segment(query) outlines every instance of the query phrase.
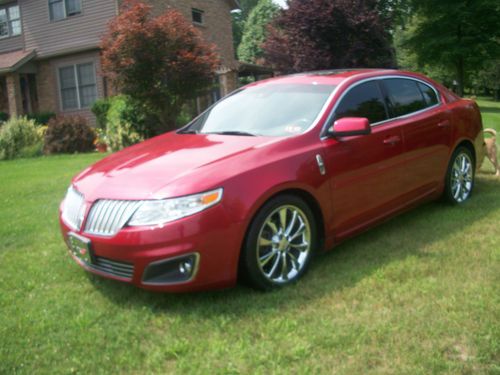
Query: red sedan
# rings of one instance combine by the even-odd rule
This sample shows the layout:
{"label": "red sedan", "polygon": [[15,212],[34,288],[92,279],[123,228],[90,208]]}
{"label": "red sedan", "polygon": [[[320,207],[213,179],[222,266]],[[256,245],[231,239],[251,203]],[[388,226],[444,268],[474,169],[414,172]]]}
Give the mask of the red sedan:
{"label": "red sedan", "polygon": [[343,240],[419,203],[442,197],[455,204],[462,204],[471,196],[475,169],[482,159],[482,124],[478,107],[473,101],[461,99],[440,85],[421,75],[393,70],[351,70],[314,72],[276,78],[251,84],[218,102],[181,130],[165,134],[111,155],[75,176],[60,209],[61,230],[74,259],[88,271],[148,289],[178,292],[233,286],[240,275],[260,290],[278,287],[294,282],[303,275],[315,253],[330,249]]}

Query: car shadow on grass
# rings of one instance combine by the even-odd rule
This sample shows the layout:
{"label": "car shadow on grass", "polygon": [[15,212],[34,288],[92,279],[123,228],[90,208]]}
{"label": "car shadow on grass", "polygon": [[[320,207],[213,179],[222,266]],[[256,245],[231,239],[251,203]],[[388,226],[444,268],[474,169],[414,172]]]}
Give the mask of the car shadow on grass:
{"label": "car shadow on grass", "polygon": [[450,236],[482,219],[491,212],[500,210],[500,201],[499,196],[500,180],[485,174],[480,173],[472,199],[462,206],[455,207],[439,202],[432,202],[398,216],[360,235],[341,244],[327,253],[318,255],[312,263],[308,274],[296,284],[283,289],[265,293],[240,285],[232,289],[217,291],[180,294],[165,294],[146,291],[124,284],[89,274],[88,278],[96,290],[116,305],[128,309],[145,309],[157,314],[179,315],[184,318],[209,319],[214,316],[222,316],[239,318],[261,312],[283,312],[289,309],[296,309],[312,301],[356,285],[388,264],[411,257],[421,257],[438,256],[427,250],[437,241],[445,241]]}

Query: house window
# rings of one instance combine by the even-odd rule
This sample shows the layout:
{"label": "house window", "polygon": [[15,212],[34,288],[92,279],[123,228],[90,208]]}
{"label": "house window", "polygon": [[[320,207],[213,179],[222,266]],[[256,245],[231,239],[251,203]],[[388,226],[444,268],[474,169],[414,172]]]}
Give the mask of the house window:
{"label": "house window", "polygon": [[62,110],[68,110],[86,108],[90,107],[97,99],[96,77],[93,63],[86,63],[63,67],[59,69],[60,89],[61,94]]}
{"label": "house window", "polygon": [[0,8],[0,38],[3,38],[11,36],[17,36],[21,34],[21,27],[20,12],[19,5],[12,5]]}
{"label": "house window", "polygon": [[76,15],[81,14],[81,0],[49,0],[49,4],[50,18],[53,21],[59,20]]}
{"label": "house window", "polygon": [[198,24],[203,24],[203,11],[198,9],[192,8],[192,19],[193,23]]}

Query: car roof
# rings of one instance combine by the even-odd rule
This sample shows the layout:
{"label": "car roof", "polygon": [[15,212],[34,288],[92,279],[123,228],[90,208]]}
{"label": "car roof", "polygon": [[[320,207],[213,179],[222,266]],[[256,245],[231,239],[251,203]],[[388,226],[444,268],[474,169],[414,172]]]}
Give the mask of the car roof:
{"label": "car roof", "polygon": [[338,85],[343,81],[350,78],[357,77],[369,78],[369,77],[387,74],[403,74],[407,75],[410,73],[392,69],[336,69],[334,70],[324,70],[307,72],[275,77],[253,83],[248,86],[252,86],[269,83],[304,83],[302,84],[312,83],[330,85]]}

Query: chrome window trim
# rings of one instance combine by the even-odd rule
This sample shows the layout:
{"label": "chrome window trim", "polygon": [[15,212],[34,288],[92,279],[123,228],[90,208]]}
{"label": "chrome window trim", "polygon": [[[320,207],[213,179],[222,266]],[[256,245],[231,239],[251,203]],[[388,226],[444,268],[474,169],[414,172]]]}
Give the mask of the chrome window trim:
{"label": "chrome window trim", "polygon": [[[401,116],[388,118],[389,119],[370,124],[371,127],[379,126],[387,123],[391,121],[402,119],[422,113],[440,106],[442,105],[442,99],[440,93],[434,86],[427,82],[418,78],[401,75],[385,75],[383,76],[369,77],[356,82],[351,85],[344,91],[335,104],[320,132],[320,139],[323,140],[328,139],[327,130],[331,122],[340,103],[347,94],[354,88],[362,84],[372,81],[380,81],[388,79],[406,79],[421,83],[431,88],[435,93],[438,100],[438,103],[432,106],[413,112]],[[336,88],[342,86],[342,83]]]}

